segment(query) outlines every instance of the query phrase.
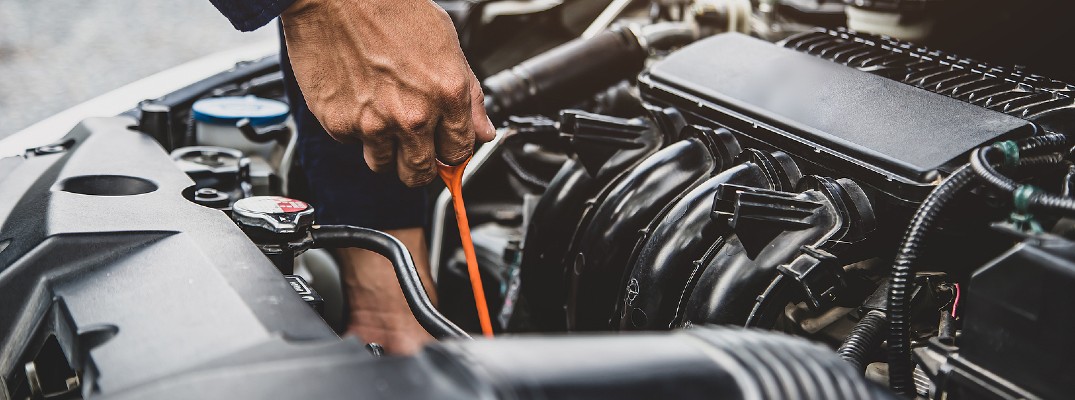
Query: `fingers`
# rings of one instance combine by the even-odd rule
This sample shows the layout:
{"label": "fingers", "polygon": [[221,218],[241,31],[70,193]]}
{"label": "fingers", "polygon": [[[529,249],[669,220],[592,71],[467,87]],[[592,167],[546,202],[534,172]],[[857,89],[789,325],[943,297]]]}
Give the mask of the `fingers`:
{"label": "fingers", "polygon": [[459,165],[468,159],[473,152],[475,134],[472,128],[471,119],[471,104],[469,96],[469,84],[465,82],[458,87],[447,91],[452,92],[451,97],[446,99],[446,106],[434,137],[437,159],[448,165]]}
{"label": "fingers", "polygon": [[470,98],[471,102],[470,112],[471,116],[471,123],[476,139],[481,142],[488,142],[494,139],[496,134],[495,129],[491,121],[487,115],[484,105],[484,95],[480,85],[471,71],[470,75],[472,79]]}
{"label": "fingers", "polygon": [[414,119],[401,121],[402,131],[399,137],[399,153],[397,159],[397,170],[401,181],[409,187],[418,187],[429,183],[437,176],[433,134],[434,122],[427,121],[427,113],[417,113]]}
{"label": "fingers", "polygon": [[454,100],[449,102],[435,136],[435,142],[438,160],[449,165],[459,165],[471,156],[476,139],[486,143],[495,137],[495,130],[484,109],[484,97],[478,81],[468,69],[466,75],[468,79],[462,90],[457,90]]}
{"label": "fingers", "polygon": [[381,103],[386,107],[380,112],[368,111],[363,113],[358,125],[358,132],[364,144],[364,159],[374,172],[388,172],[394,168],[403,183],[411,187],[424,185],[436,178],[436,160],[449,165],[458,165],[466,161],[472,154],[476,139],[486,143],[495,137],[495,130],[484,110],[484,98],[479,83],[468,68],[463,78],[441,80],[437,94],[430,97],[401,97],[398,102]]}
{"label": "fingers", "polygon": [[367,136],[362,140],[363,144],[363,155],[366,163],[372,171],[379,173],[389,171],[394,167],[396,156],[396,144],[394,140],[381,136]]}

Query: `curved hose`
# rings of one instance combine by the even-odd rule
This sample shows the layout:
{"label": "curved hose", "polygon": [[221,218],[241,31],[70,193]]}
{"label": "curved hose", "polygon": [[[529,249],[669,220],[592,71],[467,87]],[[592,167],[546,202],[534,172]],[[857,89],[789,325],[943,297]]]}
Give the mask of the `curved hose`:
{"label": "curved hose", "polygon": [[882,341],[883,330],[888,324],[887,317],[883,312],[876,310],[871,310],[858,322],[838,349],[837,352],[840,357],[853,365],[857,371],[864,371],[866,366],[866,358],[870,352],[879,347]]}
{"label": "curved hose", "polygon": [[[1023,208],[1064,213],[1068,215],[1075,215],[1075,199],[1059,196],[1036,190],[1028,186],[1024,186],[998,172],[993,166],[993,159],[1010,159],[1012,156],[1003,150],[1003,147],[991,146],[974,150],[971,159],[971,166],[980,178],[987,183],[1003,191],[1019,196],[1025,196],[1025,203],[1020,206],[1018,198],[1016,204],[1017,208]],[[1050,155],[1031,157],[1019,161],[1019,165],[1042,164],[1059,164],[1064,161],[1062,155]],[[1023,146],[1020,146],[1014,157],[1018,157],[1018,152],[1024,152]],[[1044,144],[1034,148],[1048,148]],[[1061,142],[1052,146],[1064,145]],[[1025,193],[1017,193],[1025,189]]]}
{"label": "curved hose", "polygon": [[[980,152],[971,157],[971,163],[961,167],[934,189],[923,202],[912,218],[894,262],[888,294],[889,320],[888,350],[890,387],[898,393],[910,396],[914,394],[913,366],[911,361],[909,303],[913,287],[914,270],[925,236],[932,230],[935,220],[947,203],[978,177],[973,164],[979,163]],[[1025,139],[1015,144],[1017,153],[1027,153],[1033,155],[1044,150],[1054,149],[1066,144],[1066,136],[1057,134],[1051,134]],[[1028,157],[1016,163],[1020,165],[1028,165],[1042,162],[1040,157]]]}
{"label": "curved hose", "polygon": [[916,212],[912,219],[893,265],[888,297],[888,303],[890,314],[889,339],[889,368],[890,388],[900,394],[912,395],[914,390],[913,371],[911,362],[909,302],[913,287],[912,283],[914,276],[913,268],[926,234],[932,230],[933,222],[947,204],[952,199],[973,181],[976,175],[969,166],[964,165],[947,178],[930,193]]}
{"label": "curved hose", "polygon": [[312,247],[317,248],[342,248],[353,247],[373,251],[387,258],[393,266],[401,288],[410,309],[419,324],[434,337],[438,339],[451,338],[471,338],[466,332],[454,324],[435,309],[428,296],[409,252],[399,240],[386,233],[366,228],[342,225],[328,225],[311,227]]}

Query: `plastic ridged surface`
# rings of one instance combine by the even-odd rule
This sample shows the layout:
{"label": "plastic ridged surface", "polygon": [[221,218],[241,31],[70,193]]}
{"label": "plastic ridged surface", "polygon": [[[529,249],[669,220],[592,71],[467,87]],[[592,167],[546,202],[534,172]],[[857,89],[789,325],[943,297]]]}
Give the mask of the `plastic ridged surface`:
{"label": "plastic ridged surface", "polygon": [[1020,118],[1029,119],[1050,112],[1075,106],[1075,86],[1066,83],[1012,68],[996,66],[887,37],[858,33],[841,28],[837,30],[818,30],[793,36],[782,42],[782,46],[864,71],[887,77],[916,87]]}
{"label": "plastic ridged surface", "polygon": [[830,349],[792,337],[759,331],[722,329],[703,329],[695,333],[696,337],[714,346],[728,360],[734,361],[735,366],[725,365],[730,370],[736,368],[754,379],[738,381],[745,398],[770,399],[859,399],[892,398],[891,394],[869,383],[850,365],[835,357]]}

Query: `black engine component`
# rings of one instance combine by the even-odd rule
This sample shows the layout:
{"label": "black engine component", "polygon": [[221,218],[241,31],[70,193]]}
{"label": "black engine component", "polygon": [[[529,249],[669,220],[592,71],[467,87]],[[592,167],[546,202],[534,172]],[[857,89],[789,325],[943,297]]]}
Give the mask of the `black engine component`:
{"label": "black engine component", "polygon": [[528,302],[537,329],[562,330],[566,327],[563,300],[566,293],[566,271],[562,267],[566,262],[570,244],[580,228],[586,226],[594,199],[600,198],[605,187],[668,140],[662,133],[641,119],[630,120],[569,111],[564,113],[560,129],[576,135],[585,131],[593,135],[602,134],[613,137],[628,138],[637,145],[618,150],[611,154],[599,153],[603,161],[595,172],[589,172],[583,159],[587,158],[588,153],[580,153],[579,158],[566,162],[549,185],[547,191],[535,207],[526,235],[529,239],[526,244],[521,266],[523,287],[522,291]]}
{"label": "black engine component", "polygon": [[[961,169],[971,151],[996,141],[1018,139],[1025,144],[1050,141],[1053,136],[1040,133],[1067,129],[1072,117],[1071,85],[1013,69],[1006,69],[889,39],[839,30],[824,30],[793,36],[780,46],[732,33],[698,41],[654,63],[639,79],[642,99],[664,137],[680,139],[684,126],[716,128],[747,149],[736,165],[692,165],[691,140],[671,142],[620,176],[609,180],[589,198],[563,259],[543,261],[551,280],[527,283],[525,277],[536,264],[523,263],[524,285],[529,303],[541,305],[531,317],[567,320],[566,329],[638,329],[664,329],[706,323],[738,324],[816,333],[797,321],[796,310],[809,310],[828,325],[848,314],[863,318],[853,332],[850,319],[833,344],[844,342],[841,353],[860,370],[879,356],[883,330],[930,336],[938,308],[954,307],[948,275],[925,271],[920,280],[911,269],[898,267],[899,277],[882,286],[884,274],[878,267],[889,260],[913,210],[935,189],[942,177],[953,176],[968,188],[978,187],[969,166]],[[973,252],[973,242],[994,243],[998,238],[964,224],[945,223],[944,242]],[[1069,214],[1073,201],[1035,189],[1024,192],[1030,211]],[[1042,149],[1028,152],[1019,165],[1060,165],[1065,154],[1041,155],[1043,150],[1059,151],[1056,145],[1033,145]],[[893,387],[906,393],[937,389],[908,385],[912,372],[907,363],[892,363]],[[952,257],[960,267],[937,268],[961,279],[991,255],[988,250],[975,257]],[[960,325],[954,313],[942,320],[934,335],[951,340]],[[997,218],[987,202],[956,212],[957,217]],[[536,242],[538,251],[551,239],[532,229],[526,237],[524,260]],[[910,362],[909,343],[891,336],[887,349]],[[1018,177],[989,180],[1006,192],[1019,192]],[[562,273],[570,283],[565,295],[551,283]],[[884,304],[884,291],[903,291],[906,297]],[[611,310],[606,298],[615,283],[621,286]],[[550,187],[542,201],[563,196],[558,187]],[[855,311],[872,291],[875,304]],[[1024,226],[1042,228],[1023,216]],[[1001,158],[995,150],[989,162]]]}
{"label": "black engine component", "polygon": [[177,166],[191,178],[195,183],[194,187],[187,190],[193,193],[184,193],[184,196],[198,204],[221,209],[229,207],[237,200],[252,195],[252,186],[250,172],[250,159],[246,157],[239,150],[212,146],[193,146],[176,149],[172,151],[171,155]]}
{"label": "black engine component", "polygon": [[[86,120],[62,140],[0,163],[0,398],[568,398],[884,399],[903,394],[942,399],[1063,397],[1075,391],[1071,317],[1075,279],[1075,154],[1066,135],[1075,127],[1075,86],[1016,68],[1002,67],[931,48],[836,27],[846,22],[882,30],[917,21],[865,21],[863,17],[923,18],[913,31],[932,45],[956,43],[948,20],[977,0],[899,0],[651,1],[601,2],[447,1],[466,54],[479,75],[531,58],[483,81],[493,121],[510,121],[492,144],[477,151],[467,192],[483,278],[502,332],[682,329],[661,333],[469,340],[470,282],[454,269],[452,229],[434,231],[441,303],[435,308],[408,250],[388,234],[358,227],[313,225],[310,204],[278,196],[251,197],[250,163],[238,151],[198,146],[189,123],[190,103],[206,96],[257,94],[282,97],[281,75],[275,58],[251,62],[140,106],[120,118]],[[375,344],[340,338],[306,305],[341,304],[337,263],[323,250],[295,259],[309,249],[354,246],[387,256],[415,320],[438,341],[415,356],[381,357]],[[246,138],[279,146],[272,166],[294,178],[303,175],[289,153],[287,124],[265,131],[241,127]],[[990,1],[976,8],[1020,9],[1010,27],[1033,25],[1034,10],[1058,10],[1060,0]],[[1030,65],[1052,56],[1040,37],[1022,47]],[[715,323],[779,330],[830,345],[828,349],[789,336],[710,325]],[[728,28],[783,42],[774,44],[735,33],[695,40]],[[592,25],[567,9],[595,15],[608,7]],[[1007,33],[997,30],[979,45],[991,46]],[[966,10],[975,23],[983,10]],[[1047,60],[1053,73],[1065,64]],[[891,391],[862,378],[889,383]]]}
{"label": "black engine component", "polygon": [[818,31],[798,35],[783,42],[783,46],[864,71],[883,76],[929,91],[1034,122],[1051,131],[1066,132],[1075,127],[1071,125],[1075,115],[1075,86],[1017,68],[992,65],[946,52],[888,38],[839,29]]}
{"label": "black engine component", "polygon": [[[743,146],[784,151],[820,174],[850,178],[905,202],[916,202],[923,199],[940,172],[948,172],[964,160],[963,156],[977,146],[998,139],[1030,136],[1036,132],[1035,127],[1026,121],[915,88],[893,80],[848,68],[835,67],[831,63],[759,40],[736,34],[725,34],[699,41],[672,54],[641,77],[644,98],[657,104],[677,107],[693,123],[725,126],[737,132]],[[711,54],[734,54],[734,57],[712,57]],[[911,146],[912,143],[928,143],[928,146]]]}
{"label": "black engine component", "polygon": [[[1075,246],[1068,240],[1049,235],[1042,235],[1029,238],[973,274],[965,293],[964,323],[957,354],[948,357],[949,367],[940,371],[951,385],[965,387],[964,399],[989,395],[1005,397],[1033,397],[1032,393],[1048,398],[1064,398],[1075,390],[1075,381],[1054,378],[1075,375],[1075,362],[1070,358],[1075,352],[1075,345],[1066,334],[1075,331],[1075,319],[1071,319],[1069,307],[1075,303],[1075,293],[1071,289],[1075,283]],[[995,374],[1014,385],[1005,387],[983,377],[982,373]]]}
{"label": "black engine component", "polygon": [[514,67],[495,74],[483,80],[487,112],[495,119],[512,114],[543,113],[554,113],[560,108],[572,106],[625,79],[633,79],[643,68],[650,51],[672,48],[689,43],[697,38],[697,32],[692,26],[680,23],[666,22],[643,26],[616,26],[591,37],[575,39],[523,62]]}
{"label": "black engine component", "polygon": [[[284,278],[222,211],[193,204],[180,194],[194,184],[150,136],[128,129],[135,121],[126,117],[87,119],[65,137],[66,151],[7,159],[0,172],[3,200],[0,205],[0,320],[0,397],[22,399],[31,395],[24,367],[53,342],[71,370],[80,372],[81,394],[86,397],[117,393],[282,336],[294,341],[338,340],[336,335],[294,291]],[[52,381],[59,369],[36,369],[41,381]]]}
{"label": "black engine component", "polygon": [[[853,399],[890,397],[878,386],[867,382],[827,349],[795,338],[759,332],[707,328],[668,335],[444,341],[416,357],[376,358],[355,340],[339,340],[246,236],[277,245],[295,240],[303,246],[365,246],[391,258],[404,285],[416,292],[422,291],[405,250],[384,233],[346,227],[311,227],[307,238],[296,219],[309,208],[300,202],[279,198],[247,198],[264,203],[268,212],[244,216],[245,233],[219,210],[195,205],[178,194],[193,183],[149,137],[127,129],[131,118],[89,119],[65,138],[65,150],[3,162],[3,194],[13,199],[4,210],[2,253],[0,325],[0,396],[17,399],[59,392],[72,397],[121,398],[272,398],[305,396],[315,398],[526,398],[569,397],[650,398],[667,395],[700,397]],[[316,379],[294,379],[314,367]],[[33,207],[39,207],[49,220],[39,218]],[[447,324],[446,333],[460,335]],[[103,220],[101,212],[117,217]]]}
{"label": "black engine component", "polygon": [[842,266],[858,261],[850,248],[864,241],[875,228],[875,220],[869,199],[854,182],[844,179],[840,180],[811,176],[800,180],[801,193],[790,193],[726,185],[718,189],[714,209],[717,218],[727,218],[734,232],[697,275],[697,280],[683,307],[681,323],[712,323],[763,326],[771,326],[790,301],[804,301],[813,308],[827,307],[835,300],[841,287]]}
{"label": "black engine component", "polygon": [[717,191],[727,184],[738,185],[781,191],[791,191],[801,177],[796,165],[783,153],[771,154],[748,148],[740,157],[740,163],[707,180],[685,195],[663,216],[654,220],[654,224],[644,230],[648,235],[635,251],[635,260],[627,264],[632,266],[617,303],[616,318],[621,329],[670,329],[690,290],[689,285],[707,263],[707,253],[711,256],[723,243],[725,236],[731,233],[727,218],[711,218],[711,212]]}
{"label": "black engine component", "polygon": [[[629,78],[641,71],[647,54],[632,31],[624,27],[616,27],[588,39],[576,39],[522,63],[515,67],[490,76],[482,82],[490,103],[486,107],[492,116],[501,115],[507,112],[520,113],[546,112],[570,105],[586,98],[596,91],[606,88],[621,80]],[[599,79],[594,79],[593,71],[600,71]]]}
{"label": "black engine component", "polygon": [[621,280],[625,272],[632,247],[645,236],[642,230],[684,193],[711,176],[733,165],[734,158],[741,151],[737,142],[730,132],[691,126],[684,134],[688,138],[672,144],[649,156],[616,182],[595,206],[592,221],[574,241],[572,252],[567,260],[570,266],[567,306],[568,329],[589,330],[607,330]]}
{"label": "black engine component", "polygon": [[[160,381],[111,397],[117,399],[263,398],[370,399],[626,399],[681,398],[842,400],[847,399],[894,399],[882,387],[867,381],[826,348],[791,337],[762,332],[713,328],[701,328],[674,334],[599,336],[560,338],[527,338],[444,342],[432,345],[415,357],[373,358],[355,341],[344,341],[326,345],[295,347],[278,342],[248,350],[195,371],[181,372]],[[318,379],[293,379],[311,365],[317,365]]]}

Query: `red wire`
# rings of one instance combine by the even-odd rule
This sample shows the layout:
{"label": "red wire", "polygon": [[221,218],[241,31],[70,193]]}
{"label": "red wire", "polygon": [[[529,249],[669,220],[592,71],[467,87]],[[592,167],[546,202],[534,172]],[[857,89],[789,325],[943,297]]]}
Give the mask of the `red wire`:
{"label": "red wire", "polygon": [[958,283],[954,284],[955,292],[955,298],[953,302],[951,313],[952,317],[956,319],[957,313],[957,308],[959,304],[961,295],[960,286]]}

